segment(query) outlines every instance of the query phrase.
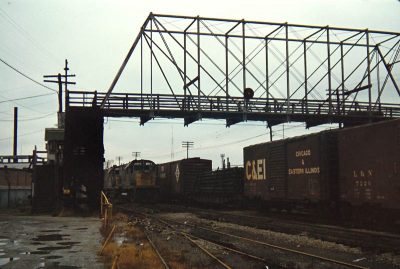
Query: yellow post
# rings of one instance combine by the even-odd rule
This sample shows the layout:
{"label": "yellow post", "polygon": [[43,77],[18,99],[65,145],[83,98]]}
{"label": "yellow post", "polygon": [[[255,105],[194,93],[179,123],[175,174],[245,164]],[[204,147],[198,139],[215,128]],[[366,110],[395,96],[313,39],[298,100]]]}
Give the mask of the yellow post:
{"label": "yellow post", "polygon": [[116,227],[115,225],[114,225],[107,238],[102,247],[101,252],[100,250],[100,254],[101,256],[103,252],[105,247],[110,239],[111,239],[112,235],[113,234]]}

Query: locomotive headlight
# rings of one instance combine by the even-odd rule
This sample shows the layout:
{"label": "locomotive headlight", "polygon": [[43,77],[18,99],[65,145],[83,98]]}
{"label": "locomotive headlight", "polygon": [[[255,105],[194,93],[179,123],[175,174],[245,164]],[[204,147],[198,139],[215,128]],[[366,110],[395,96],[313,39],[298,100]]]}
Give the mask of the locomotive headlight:
{"label": "locomotive headlight", "polygon": [[71,194],[71,190],[67,188],[63,188],[63,194],[66,195],[70,195]]}

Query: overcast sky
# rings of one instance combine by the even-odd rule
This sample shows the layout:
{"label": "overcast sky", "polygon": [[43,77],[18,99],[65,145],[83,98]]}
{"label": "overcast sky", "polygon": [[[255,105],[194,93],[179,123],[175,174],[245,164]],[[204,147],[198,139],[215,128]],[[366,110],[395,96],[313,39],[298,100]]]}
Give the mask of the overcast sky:
{"label": "overcast sky", "polygon": [[[65,58],[69,60],[71,73],[76,74],[75,80],[77,84],[69,89],[106,91],[111,83],[132,43],[149,13],[172,14],[266,21],[337,26],[355,28],[364,28],[400,32],[400,2],[396,0],[322,0],[239,1],[235,0],[223,1],[151,1],[91,1],[19,0],[0,0],[0,59],[41,83],[44,75],[62,72]],[[269,135],[264,122],[242,123],[225,129],[225,121],[205,120],[183,128],[183,120],[160,120],[151,121],[144,126],[140,127],[137,119],[105,119],[105,158],[115,161],[117,156],[121,156],[124,163],[132,159],[132,152],[137,151],[141,152],[141,157],[160,162],[170,161],[172,151],[175,159],[181,159],[187,154],[181,147],[181,141],[194,141],[194,146],[189,155],[212,159],[215,167],[220,166],[220,153],[230,157],[232,165],[242,165],[242,148],[247,145],[268,141]],[[19,107],[19,139],[18,154],[29,154],[35,145],[44,150],[44,128],[56,126],[57,96],[50,90],[35,84],[0,61],[0,155],[12,154],[13,114],[13,106]],[[298,123],[285,124],[285,137],[305,133],[304,126]],[[274,139],[283,138],[283,126],[275,126]],[[49,95],[30,99],[15,101],[6,101],[12,99],[33,96],[43,94]],[[133,78],[123,73],[124,85],[128,85]],[[311,132],[335,126],[312,127]],[[113,92],[118,92],[118,84]],[[47,85],[55,90],[55,85]]]}

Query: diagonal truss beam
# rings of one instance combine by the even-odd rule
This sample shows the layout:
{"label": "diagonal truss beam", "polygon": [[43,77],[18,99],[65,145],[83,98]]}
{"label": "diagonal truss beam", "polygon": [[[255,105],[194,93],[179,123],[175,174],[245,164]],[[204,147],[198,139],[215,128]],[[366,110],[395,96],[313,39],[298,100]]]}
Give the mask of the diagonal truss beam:
{"label": "diagonal truss beam", "polygon": [[[227,111],[236,106],[245,114],[256,108],[260,109],[260,100],[265,103],[264,111],[269,112],[278,108],[290,115],[293,108],[299,105],[304,106],[304,114],[309,112],[308,106],[316,102],[326,109],[328,115],[338,114],[347,115],[355,103],[368,103],[368,110],[371,114],[382,103],[400,103],[399,99],[393,101],[393,97],[400,97],[399,80],[398,74],[400,67],[397,59],[400,49],[395,50],[400,41],[400,33],[374,30],[312,25],[225,19],[195,16],[182,16],[155,14],[151,13],[145,21],[99,106],[104,109],[120,77],[135,51],[140,47],[140,92],[143,108],[143,97],[153,99],[162,92],[154,92],[156,82],[158,91],[167,86],[173,96],[180,96],[182,90],[184,98],[175,98],[178,107],[182,110],[202,111],[204,102],[210,103],[212,110],[219,99],[224,100]],[[255,88],[253,100],[244,100],[244,90],[251,87]],[[148,71],[143,54],[149,52],[150,83],[145,82]],[[153,73],[153,59],[162,77],[158,81]],[[286,100],[284,102],[275,96],[279,95]],[[163,80],[166,86],[158,86]]]}

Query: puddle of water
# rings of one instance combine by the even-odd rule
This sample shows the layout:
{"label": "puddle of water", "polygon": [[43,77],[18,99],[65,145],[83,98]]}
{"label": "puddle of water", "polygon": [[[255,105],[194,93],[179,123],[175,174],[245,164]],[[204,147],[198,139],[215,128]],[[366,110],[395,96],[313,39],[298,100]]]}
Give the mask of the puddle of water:
{"label": "puddle of water", "polygon": [[87,230],[89,228],[83,227],[79,228],[74,229],[76,230]]}
{"label": "puddle of water", "polygon": [[21,259],[17,257],[9,257],[7,258],[0,258],[0,266],[6,265],[7,263]]}
{"label": "puddle of water", "polygon": [[124,234],[122,235],[116,235],[114,236],[114,240],[117,244],[119,246],[123,244],[124,243],[130,243],[134,241],[130,239],[128,239]]}
{"label": "puddle of water", "polygon": [[74,266],[60,265],[60,262],[50,261],[46,262],[42,262],[39,264],[39,268],[49,268],[66,269],[78,269],[81,267]]}
{"label": "puddle of water", "polygon": [[63,236],[68,236],[70,235],[60,234],[50,234],[46,235],[40,235],[35,238],[34,238],[31,240],[38,241],[60,241],[64,240]]}
{"label": "puddle of water", "polygon": [[22,224],[27,225],[33,225],[38,224],[41,222],[35,221],[21,221]]}
{"label": "puddle of water", "polygon": [[22,252],[19,254],[24,255],[30,255],[32,253],[30,252]]}
{"label": "puddle of water", "polygon": [[62,230],[54,229],[52,230],[41,230],[40,232],[44,233],[55,232],[59,232]]}
{"label": "puddle of water", "polygon": [[36,251],[32,251],[31,254],[34,255],[45,255],[50,254],[50,251],[47,251],[40,250]]}
{"label": "puddle of water", "polygon": [[0,242],[0,246],[4,246],[8,244],[5,242]]}
{"label": "puddle of water", "polygon": [[50,260],[62,258],[62,256],[54,255],[49,255],[51,256],[46,256],[45,259]]}
{"label": "puddle of water", "polygon": [[81,242],[68,241],[70,242],[57,242],[58,245],[69,246],[71,246],[79,244]]}
{"label": "puddle of water", "polygon": [[45,251],[60,250],[65,249],[69,249],[72,247],[70,246],[62,246],[58,247],[42,247],[37,249],[40,250]]}

